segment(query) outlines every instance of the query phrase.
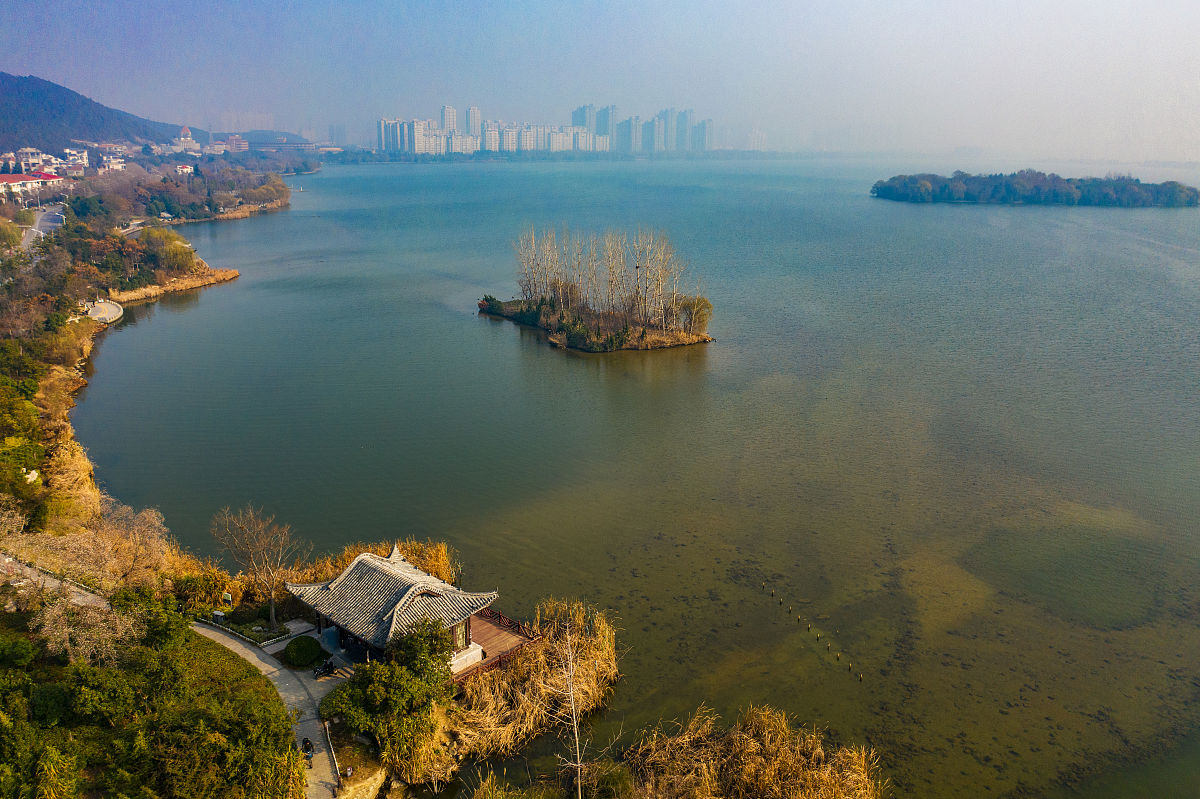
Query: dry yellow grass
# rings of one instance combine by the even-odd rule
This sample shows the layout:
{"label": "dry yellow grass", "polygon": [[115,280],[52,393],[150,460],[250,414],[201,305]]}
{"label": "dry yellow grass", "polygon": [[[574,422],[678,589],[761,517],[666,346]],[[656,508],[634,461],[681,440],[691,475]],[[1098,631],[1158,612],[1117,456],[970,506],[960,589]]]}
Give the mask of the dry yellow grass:
{"label": "dry yellow grass", "polygon": [[389,555],[394,544],[408,561],[418,568],[448,583],[455,584],[461,571],[455,550],[444,542],[424,541],[407,539],[400,541],[385,541],[370,543],[355,543],[347,545],[339,552],[318,558],[307,564],[297,565],[290,581],[300,583],[320,582],[338,576],[360,553],[369,552],[382,556]]}
{"label": "dry yellow grass", "polygon": [[640,799],[862,799],[878,799],[883,794],[874,753],[862,748],[842,748],[827,754],[820,735],[816,730],[794,727],[783,712],[762,706],[747,708],[730,729],[719,729],[717,714],[702,706],[692,718],[671,733],[660,727],[649,731],[624,757],[636,780],[634,795]]}
{"label": "dry yellow grass", "polygon": [[568,635],[575,652],[576,668],[573,681],[576,705],[581,716],[600,708],[618,677],[615,629],[605,614],[580,602],[550,599],[540,603],[534,625],[543,637],[521,650],[511,663],[504,668],[474,676],[465,682],[458,710],[453,716],[451,733],[457,742],[460,755],[482,757],[514,754],[521,745],[557,724],[568,702],[568,678],[564,666]]}

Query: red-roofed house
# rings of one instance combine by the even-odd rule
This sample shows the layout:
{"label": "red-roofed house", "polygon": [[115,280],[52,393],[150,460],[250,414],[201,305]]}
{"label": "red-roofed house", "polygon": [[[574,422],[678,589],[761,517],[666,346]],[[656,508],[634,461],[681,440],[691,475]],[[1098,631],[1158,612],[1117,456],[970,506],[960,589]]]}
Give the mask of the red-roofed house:
{"label": "red-roofed house", "polygon": [[22,174],[0,174],[0,192],[10,192],[17,195],[24,195],[36,189],[57,187],[66,182],[61,177],[47,173],[37,172],[28,175]]}

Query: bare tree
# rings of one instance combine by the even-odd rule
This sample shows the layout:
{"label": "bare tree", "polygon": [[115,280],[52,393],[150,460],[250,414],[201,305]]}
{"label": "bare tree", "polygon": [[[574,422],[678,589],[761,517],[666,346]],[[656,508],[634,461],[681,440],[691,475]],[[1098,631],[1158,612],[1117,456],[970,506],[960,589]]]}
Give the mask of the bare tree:
{"label": "bare tree", "polygon": [[572,619],[568,614],[559,634],[550,645],[553,649],[552,656],[562,673],[562,683],[550,689],[553,693],[557,693],[563,701],[554,715],[558,721],[567,727],[572,739],[573,759],[558,756],[563,765],[574,770],[577,793],[577,799],[582,799],[583,775],[585,764],[583,754],[585,743],[580,740],[580,713],[577,699],[576,670],[580,653],[577,649],[577,636]]}
{"label": "bare tree", "polygon": [[256,587],[269,598],[271,629],[277,628],[275,598],[296,562],[306,556],[310,546],[293,536],[290,524],[276,524],[274,515],[265,515],[262,510],[249,505],[235,512],[226,507],[219,511],[212,521],[211,532],[222,548],[248,575]]}
{"label": "bare tree", "polygon": [[111,665],[117,661],[120,650],[127,642],[141,634],[141,623],[136,615],[116,611],[103,604],[76,604],[64,588],[49,598],[31,622],[31,627],[44,637],[47,650],[53,654],[65,653],[71,662],[85,662]]}
{"label": "bare tree", "polygon": [[108,566],[120,585],[137,585],[153,583],[172,545],[162,514],[157,509],[149,508],[135,513],[132,508],[104,494],[102,498],[102,513],[96,528],[97,535],[109,548]]}

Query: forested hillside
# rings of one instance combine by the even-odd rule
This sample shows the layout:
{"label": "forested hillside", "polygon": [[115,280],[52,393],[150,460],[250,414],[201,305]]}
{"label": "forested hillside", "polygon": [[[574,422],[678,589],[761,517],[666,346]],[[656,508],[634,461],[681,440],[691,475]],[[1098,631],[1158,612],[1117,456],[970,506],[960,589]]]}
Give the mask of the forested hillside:
{"label": "forested hillside", "polygon": [[[72,139],[95,141],[167,142],[179,134],[181,125],[153,121],[105,106],[67,88],[34,76],[18,76],[0,72],[0,107],[5,111],[0,116],[0,153],[28,146],[48,152],[59,152],[65,147],[70,147]],[[206,132],[191,128],[198,140]]]}

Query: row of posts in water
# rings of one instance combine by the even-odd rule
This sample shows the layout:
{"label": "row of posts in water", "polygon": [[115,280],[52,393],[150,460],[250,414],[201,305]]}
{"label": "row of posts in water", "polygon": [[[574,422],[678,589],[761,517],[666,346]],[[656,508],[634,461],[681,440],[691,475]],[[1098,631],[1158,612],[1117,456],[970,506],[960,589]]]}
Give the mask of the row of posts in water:
{"label": "row of posts in water", "polygon": [[[797,623],[806,622],[801,615],[796,615],[796,619]],[[853,663],[848,661],[848,672],[853,674]],[[832,647],[831,642],[826,641],[827,652],[832,652]],[[821,632],[817,631],[815,635],[817,642],[821,640],[822,636]],[[842,653],[839,652],[835,653],[835,660],[840,661]],[[807,630],[813,632],[813,627],[811,623],[807,623]],[[860,682],[865,679],[861,672],[857,675]],[[788,605],[788,614],[794,613],[793,607]],[[775,589],[771,589],[770,594],[773,598],[776,594]],[[780,595],[779,600],[780,607],[783,605],[784,600]],[[767,590],[767,584],[764,580],[761,587]],[[841,630],[835,630],[836,633]]]}

